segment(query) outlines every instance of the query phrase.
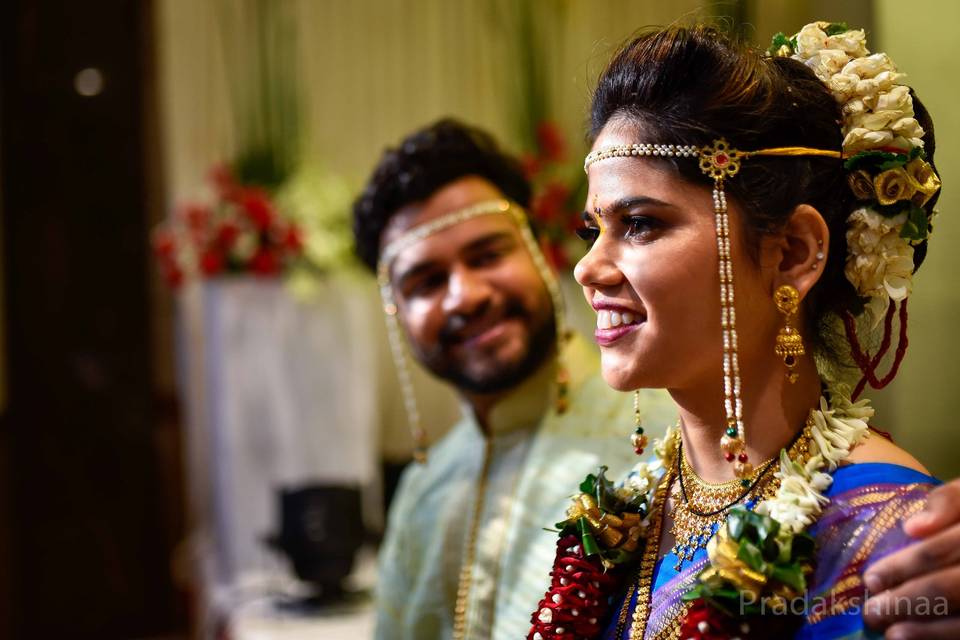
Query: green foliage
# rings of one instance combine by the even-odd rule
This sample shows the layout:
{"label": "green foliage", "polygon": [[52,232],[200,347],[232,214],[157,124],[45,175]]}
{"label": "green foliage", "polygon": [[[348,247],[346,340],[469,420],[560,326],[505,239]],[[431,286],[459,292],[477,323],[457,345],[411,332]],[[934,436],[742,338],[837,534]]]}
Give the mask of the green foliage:
{"label": "green foliage", "polygon": [[786,45],[789,49],[790,54],[796,53],[797,45],[796,38],[789,38],[782,32],[778,32],[773,36],[770,47],[767,49],[767,53],[771,56],[775,56],[779,54],[780,49]]}
{"label": "green foliage", "polygon": [[828,24],[824,31],[828,37],[841,34],[851,30],[850,29],[846,22],[836,22]]}
{"label": "green foliage", "polygon": [[299,84],[297,58],[297,28],[291,4],[272,0],[221,0],[216,6],[230,99],[234,138],[232,170],[240,184],[260,186],[272,191],[282,185],[296,170],[303,135],[302,100]]}
{"label": "green foliage", "polygon": [[874,175],[890,169],[898,168],[917,158],[925,158],[925,153],[921,147],[915,147],[909,152],[893,152],[881,150],[866,150],[858,153],[844,162],[844,168],[848,171],[863,169]]}
{"label": "green foliage", "polygon": [[910,202],[906,202],[909,208],[907,212],[908,217],[901,230],[900,237],[908,240],[912,242],[920,242],[924,240],[928,237],[930,230],[929,220],[926,210]]}
{"label": "green foliage", "polygon": [[[579,486],[580,492],[592,497],[601,513],[611,514],[620,517],[625,513],[644,514],[648,507],[645,495],[631,496],[626,500],[617,492],[616,487],[606,476],[607,466],[601,466],[595,474],[588,474]],[[583,516],[576,516],[556,524],[561,536],[566,535],[575,535],[580,539],[585,556],[599,556],[608,564],[621,564],[629,561],[636,557],[638,551],[629,552],[620,548],[606,549],[597,539],[587,518]]]}
{"label": "green foliage", "polygon": [[[741,561],[750,569],[767,577],[768,589],[780,583],[800,592],[806,591],[806,570],[812,562],[815,549],[815,540],[805,532],[793,535],[783,532],[778,522],[769,517],[736,507],[729,515],[726,522],[727,530],[731,540],[738,544],[737,559]],[[703,598],[715,608],[733,615],[743,604],[739,587],[715,575],[708,579],[700,580],[683,598],[688,601]],[[755,605],[746,605],[746,613],[759,613],[759,602]]]}

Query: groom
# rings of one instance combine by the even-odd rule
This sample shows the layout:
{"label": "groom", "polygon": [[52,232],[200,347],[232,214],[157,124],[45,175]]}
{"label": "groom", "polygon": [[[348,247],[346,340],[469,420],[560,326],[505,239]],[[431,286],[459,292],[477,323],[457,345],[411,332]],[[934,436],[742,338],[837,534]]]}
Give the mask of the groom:
{"label": "groom", "polygon": [[[489,135],[448,119],[411,134],[397,148],[386,150],[354,208],[354,228],[358,255],[375,272],[385,248],[401,246],[387,265],[399,323],[418,362],[455,387],[465,403],[463,419],[429,451],[426,463],[412,465],[404,474],[391,511],[381,556],[377,603],[377,639],[522,638],[529,630],[529,613],[542,594],[554,555],[555,537],[542,532],[543,525],[561,520],[574,483],[603,463],[611,467],[610,477],[620,477],[635,459],[628,437],[634,420],[630,397],[610,389],[599,376],[596,350],[579,338],[570,339],[558,354],[553,304],[544,278],[523,240],[517,221],[504,213],[480,215],[452,223],[447,216],[478,204],[506,198],[527,208],[531,189],[515,161],[502,153]],[[956,507],[960,484],[952,483],[931,494],[932,521],[917,533],[931,537],[881,562],[866,576],[880,575],[882,588],[899,585],[900,592],[914,598],[933,597],[938,587],[952,603],[960,603],[960,568],[954,567],[960,558],[960,510]],[[643,391],[640,406],[647,432],[657,437],[676,412],[668,396],[658,391]],[[554,405],[560,361],[569,369],[569,410],[560,414]],[[949,637],[960,637],[960,624],[953,618],[922,623],[920,634],[942,625]],[[910,624],[904,615],[869,617],[868,622]],[[418,228],[423,236],[397,246],[395,242]],[[443,220],[446,226],[429,234],[427,225]]]}
{"label": "groom", "polygon": [[[629,437],[634,423],[632,397],[609,389],[599,375],[597,349],[578,336],[565,341],[559,354],[555,310],[545,277],[523,237],[523,224],[509,212],[493,211],[460,220],[475,206],[507,200],[527,208],[531,189],[517,162],[502,153],[489,135],[448,119],[414,133],[384,154],[353,210],[357,252],[374,271],[386,249],[391,254],[388,273],[399,322],[414,357],[426,368],[455,387],[463,401],[463,418],[430,450],[425,464],[412,464],[404,474],[392,506],[380,561],[377,639],[520,638],[527,634],[530,606],[539,599],[555,553],[555,539],[541,528],[563,518],[572,487],[601,463],[611,466],[610,477],[621,476],[636,459]],[[676,415],[671,400],[660,391],[641,393],[641,410],[646,428],[657,436]],[[561,362],[569,373],[566,412],[556,410]],[[445,226],[419,238],[444,220]]]}

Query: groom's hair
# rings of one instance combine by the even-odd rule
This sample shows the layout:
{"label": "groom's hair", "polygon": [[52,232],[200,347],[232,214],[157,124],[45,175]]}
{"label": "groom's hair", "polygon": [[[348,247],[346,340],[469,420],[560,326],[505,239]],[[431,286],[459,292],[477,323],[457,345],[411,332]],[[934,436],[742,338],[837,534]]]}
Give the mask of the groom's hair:
{"label": "groom's hair", "polygon": [[406,205],[424,200],[448,183],[467,176],[480,176],[490,181],[509,199],[526,208],[531,200],[531,187],[518,161],[502,151],[490,134],[447,117],[409,135],[396,147],[385,150],[363,191],[353,204],[353,226],[356,253],[369,268],[375,270],[379,259],[381,235],[391,216]]}

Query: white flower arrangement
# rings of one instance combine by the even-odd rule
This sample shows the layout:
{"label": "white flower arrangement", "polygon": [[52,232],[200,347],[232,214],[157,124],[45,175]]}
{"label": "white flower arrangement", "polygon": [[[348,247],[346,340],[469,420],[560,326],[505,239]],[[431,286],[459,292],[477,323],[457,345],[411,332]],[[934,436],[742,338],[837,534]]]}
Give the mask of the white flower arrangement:
{"label": "white flower arrangement", "polygon": [[785,450],[781,452],[780,468],[775,475],[781,482],[776,496],[757,505],[756,512],[770,517],[779,522],[784,533],[795,534],[800,533],[814,522],[829,501],[823,494],[834,481],[831,474],[849,455],[851,450],[868,436],[868,420],[874,413],[867,400],[852,403],[845,388],[838,386],[830,390],[830,396],[834,401],[831,406],[822,396],[819,409],[811,411],[809,457],[803,464],[788,457]]}
{"label": "white flower arrangement", "polygon": [[[875,412],[866,399],[851,403],[848,389],[839,384],[829,390],[830,402],[821,396],[819,408],[811,411],[808,423],[810,432],[809,456],[806,461],[792,460],[785,450],[781,451],[778,471],[774,474],[780,481],[780,487],[773,498],[760,502],[755,509],[756,513],[768,516],[779,522],[785,535],[793,535],[801,532],[814,523],[828,501],[824,494],[833,482],[832,473],[848,457],[852,449],[868,437],[868,422]],[[644,494],[651,505],[659,477],[674,463],[679,438],[676,427],[670,427],[662,438],[654,442],[656,461],[638,463],[623,480],[619,490],[624,498]]]}
{"label": "white flower arrangement", "polygon": [[913,247],[899,236],[907,215],[902,213],[890,218],[885,217],[868,207],[856,209],[848,218],[847,242],[850,254],[845,267],[846,276],[859,292],[872,298],[889,298],[896,301],[904,300],[912,291]]}
{"label": "white flower arrangement", "polygon": [[[817,22],[804,26],[793,38],[777,37],[770,52],[778,55],[787,55],[807,65],[828,88],[841,106],[844,157],[849,159],[860,153],[878,151],[903,154],[912,160],[923,148],[923,129],[916,119],[909,87],[902,83],[905,77],[886,54],[868,52],[864,30],[852,30],[841,24]],[[845,274],[860,296],[870,299],[867,306],[872,310],[884,310],[891,300],[900,302],[910,294],[914,267],[912,243],[926,238],[926,221],[913,216],[922,228],[904,227],[908,220],[908,214],[878,210],[868,202],[848,217],[848,251]],[[879,201],[883,206],[911,200],[912,191],[901,186],[892,176],[886,176],[885,186],[894,190],[893,195],[885,198],[878,188],[878,197],[863,199]],[[937,180],[933,192],[940,188]]]}

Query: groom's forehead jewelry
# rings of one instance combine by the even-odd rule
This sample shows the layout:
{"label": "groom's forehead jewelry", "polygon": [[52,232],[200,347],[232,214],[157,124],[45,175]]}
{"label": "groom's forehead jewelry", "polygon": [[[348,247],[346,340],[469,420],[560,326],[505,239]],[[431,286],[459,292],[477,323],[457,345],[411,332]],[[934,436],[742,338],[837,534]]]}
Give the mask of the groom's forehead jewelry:
{"label": "groom's forehead jewelry", "polygon": [[[549,266],[532,232],[526,213],[522,207],[506,199],[495,199],[479,202],[443,215],[408,230],[388,244],[381,253],[377,270],[377,278],[387,325],[388,337],[414,441],[414,457],[419,463],[426,460],[426,433],[422,426],[411,375],[404,352],[403,341],[397,316],[398,310],[389,271],[394,261],[404,250],[441,231],[484,215],[509,215],[516,223],[524,244],[544,282],[553,303],[557,336],[557,354],[559,359],[562,342],[566,333],[563,300],[558,280]],[[568,376],[562,362],[558,362],[558,379],[556,405],[557,413],[563,413],[567,407],[567,386]]]}
{"label": "groom's forehead jewelry", "polygon": [[597,149],[586,156],[584,163],[585,173],[596,162],[619,157],[651,157],[696,158],[703,174],[713,180],[713,200],[718,247],[722,337],[723,343],[722,363],[726,430],[721,443],[726,459],[734,464],[735,475],[746,483],[754,470],[749,460],[745,440],[734,296],[733,265],[731,257],[728,211],[723,179],[733,177],[740,171],[742,162],[756,156],[779,157],[813,156],[842,159],[841,151],[798,147],[781,147],[748,151],[743,151],[733,148],[723,139],[717,139],[712,144],[703,146],[641,143],[619,145]]}

